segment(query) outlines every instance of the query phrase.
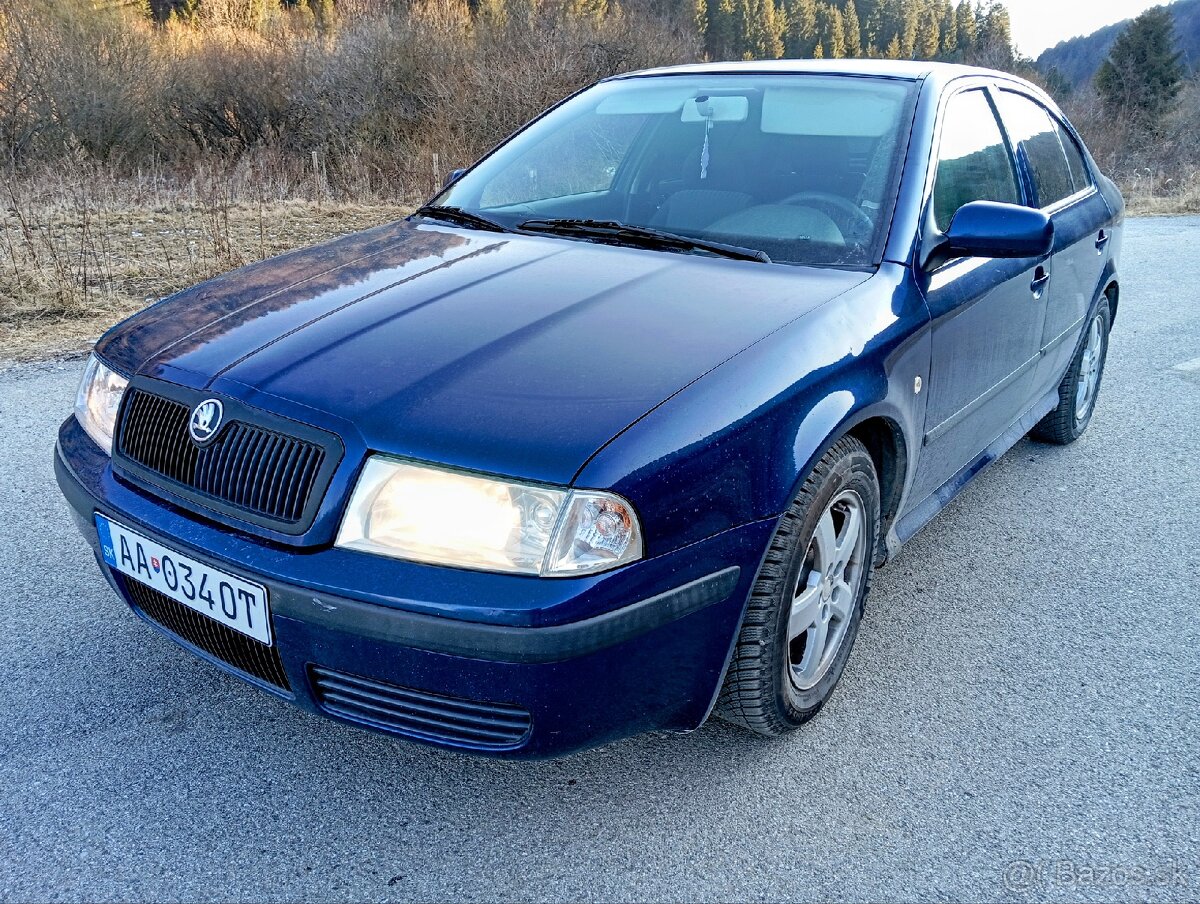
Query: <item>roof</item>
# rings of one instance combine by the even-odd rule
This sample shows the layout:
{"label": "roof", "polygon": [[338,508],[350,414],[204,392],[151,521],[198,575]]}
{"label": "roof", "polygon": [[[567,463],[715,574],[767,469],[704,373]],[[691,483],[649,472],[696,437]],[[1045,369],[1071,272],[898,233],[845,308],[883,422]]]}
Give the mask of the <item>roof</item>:
{"label": "roof", "polygon": [[740,74],[759,73],[782,74],[794,73],[801,74],[868,75],[883,77],[921,80],[935,74],[945,81],[962,76],[983,75],[1013,78],[1000,72],[957,64],[919,61],[866,59],[783,59],[779,60],[753,61],[712,62],[656,68],[627,73],[615,77],[624,78],[658,75],[693,74]]}

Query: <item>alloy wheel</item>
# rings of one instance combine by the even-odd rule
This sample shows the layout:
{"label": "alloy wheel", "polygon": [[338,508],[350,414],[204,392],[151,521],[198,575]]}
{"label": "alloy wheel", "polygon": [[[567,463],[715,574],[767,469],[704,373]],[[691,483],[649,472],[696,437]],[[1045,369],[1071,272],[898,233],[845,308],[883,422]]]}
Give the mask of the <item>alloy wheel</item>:
{"label": "alloy wheel", "polygon": [[829,670],[845,640],[866,571],[864,504],[856,491],[844,490],[829,503],[821,515],[809,544],[793,596],[787,627],[787,654],[785,661],[787,676],[796,690],[808,690],[815,686]]}
{"label": "alloy wheel", "polygon": [[1091,322],[1087,339],[1080,361],[1080,372],[1076,391],[1075,408],[1075,421],[1080,424],[1090,413],[1096,397],[1100,376],[1103,357],[1103,318],[1098,314]]}

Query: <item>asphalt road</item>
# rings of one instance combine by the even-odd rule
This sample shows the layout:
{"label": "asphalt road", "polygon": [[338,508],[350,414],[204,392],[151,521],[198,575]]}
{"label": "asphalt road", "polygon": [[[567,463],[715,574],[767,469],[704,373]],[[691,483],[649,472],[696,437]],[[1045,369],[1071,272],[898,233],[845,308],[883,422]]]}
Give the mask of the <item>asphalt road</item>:
{"label": "asphalt road", "polygon": [[694,734],[646,736],[556,762],[497,763],[400,742],[305,715],[186,655],[135,619],[107,588],[71,525],[51,475],[55,427],[70,407],[81,363],[48,364],[0,373],[0,643],[0,890],[2,899],[525,900],[561,899],[1196,900],[1200,897],[1200,630],[1200,467],[1200,289],[1195,281],[1200,218],[1131,222],[1126,245],[1124,293],[1097,413],[1085,438],[1068,449],[1023,442],[964,493],[879,576],[848,672],[830,706],[799,735],[768,743],[714,721]]}

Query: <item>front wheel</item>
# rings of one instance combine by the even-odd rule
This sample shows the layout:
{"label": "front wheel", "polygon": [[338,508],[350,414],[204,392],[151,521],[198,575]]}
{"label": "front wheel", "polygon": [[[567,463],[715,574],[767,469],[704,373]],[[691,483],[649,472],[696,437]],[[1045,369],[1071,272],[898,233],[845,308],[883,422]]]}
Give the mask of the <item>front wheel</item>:
{"label": "front wheel", "polygon": [[856,637],[870,581],[879,528],[879,482],[873,462],[865,447],[851,436],[839,440],[812,470],[794,502],[782,517],[757,578],[716,709],[721,718],[764,735],[779,735],[794,729],[815,715],[829,698],[841,676]]}
{"label": "front wheel", "polygon": [[1086,429],[1091,419],[1102,380],[1106,359],[1111,318],[1108,300],[1104,298],[1088,324],[1084,339],[1059,387],[1059,401],[1057,407],[1038,423],[1031,434],[1035,439],[1054,444],[1064,445],[1074,442]]}

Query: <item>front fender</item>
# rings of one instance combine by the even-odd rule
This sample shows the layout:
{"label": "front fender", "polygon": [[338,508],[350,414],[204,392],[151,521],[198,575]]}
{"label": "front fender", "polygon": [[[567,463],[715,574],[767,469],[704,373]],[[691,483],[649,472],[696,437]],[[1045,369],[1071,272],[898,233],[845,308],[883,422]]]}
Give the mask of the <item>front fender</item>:
{"label": "front fender", "polygon": [[609,487],[632,501],[642,518],[647,556],[659,555],[735,527],[780,515],[788,507],[814,462],[845,432],[875,417],[895,426],[909,451],[901,482],[907,487],[914,457],[910,438],[922,435],[925,395],[913,391],[917,376],[927,382],[930,354],[927,308],[906,267],[886,263],[870,280],[774,332],[700,379],[627,429],[588,462],[576,478],[577,485]]}

